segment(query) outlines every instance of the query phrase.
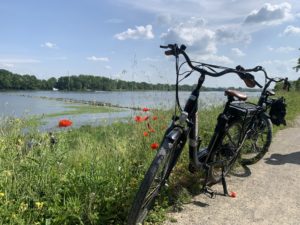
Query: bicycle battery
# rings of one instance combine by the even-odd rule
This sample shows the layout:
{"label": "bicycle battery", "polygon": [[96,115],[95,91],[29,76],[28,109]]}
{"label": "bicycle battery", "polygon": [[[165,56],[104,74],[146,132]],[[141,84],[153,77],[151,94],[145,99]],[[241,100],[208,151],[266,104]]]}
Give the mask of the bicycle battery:
{"label": "bicycle battery", "polygon": [[246,117],[246,118],[253,117],[258,111],[260,107],[254,104],[249,102],[239,101],[233,101],[235,102],[231,102],[228,109],[230,113],[231,114],[235,116],[239,116]]}

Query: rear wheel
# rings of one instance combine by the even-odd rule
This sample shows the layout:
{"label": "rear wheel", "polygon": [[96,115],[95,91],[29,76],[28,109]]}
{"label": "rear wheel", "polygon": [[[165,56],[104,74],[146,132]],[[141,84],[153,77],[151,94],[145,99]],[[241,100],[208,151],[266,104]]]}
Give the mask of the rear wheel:
{"label": "rear wheel", "polygon": [[238,121],[234,121],[229,123],[222,137],[219,145],[211,154],[209,162],[210,167],[209,172],[209,184],[214,184],[220,182],[222,177],[222,171],[224,168],[224,176],[226,176],[231,169],[237,157],[240,145],[242,132],[242,124]]}
{"label": "rear wheel", "polygon": [[272,140],[272,124],[270,120],[267,116],[263,115],[261,115],[254,123],[252,128],[247,136],[246,140],[245,141],[241,150],[240,161],[241,165],[250,165],[255,163],[262,159],[268,150]]}
{"label": "rear wheel", "polygon": [[131,209],[129,215],[128,220],[128,224],[131,225],[142,224],[147,215],[149,211],[152,207],[157,196],[161,188],[165,183],[166,180],[169,176],[182,150],[184,143],[181,137],[182,136],[180,128],[174,128],[170,133],[176,137],[176,140],[174,140],[167,135],[161,145],[145,176],[142,182],[136,195]]}

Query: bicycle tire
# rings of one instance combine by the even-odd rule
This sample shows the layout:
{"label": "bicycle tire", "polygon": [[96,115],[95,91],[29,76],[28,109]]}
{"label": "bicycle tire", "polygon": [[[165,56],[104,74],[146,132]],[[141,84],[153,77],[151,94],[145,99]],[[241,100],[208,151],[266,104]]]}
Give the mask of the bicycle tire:
{"label": "bicycle tire", "polygon": [[213,150],[210,156],[208,161],[209,167],[208,176],[209,180],[208,184],[211,185],[215,184],[221,181],[222,177],[222,168],[224,165],[224,177],[228,174],[236,160],[238,156],[241,143],[242,128],[242,124],[238,120],[234,120],[227,124],[225,131],[220,140],[220,144]]}
{"label": "bicycle tire", "polygon": [[253,128],[250,133],[247,137],[242,147],[240,157],[240,163],[243,165],[251,165],[256,163],[264,157],[270,146],[272,139],[272,124],[270,120],[267,116],[263,114],[263,115],[259,116],[257,120],[256,120]]}
{"label": "bicycle tire", "polygon": [[[162,186],[164,185],[177,161],[185,143],[182,139],[182,133],[179,129],[175,128],[172,130],[175,132],[181,132],[181,133],[176,140],[172,140],[166,136],[164,138],[160,147],[147,172],[146,173],[137,193],[134,199],[132,207],[129,213],[128,220],[128,225],[142,224],[147,215],[149,211],[152,207],[157,196]],[[154,187],[152,187],[153,183],[158,179],[158,181]],[[146,197],[150,194],[149,198]],[[152,191],[151,188],[155,188]],[[156,177],[159,175],[161,177]]]}

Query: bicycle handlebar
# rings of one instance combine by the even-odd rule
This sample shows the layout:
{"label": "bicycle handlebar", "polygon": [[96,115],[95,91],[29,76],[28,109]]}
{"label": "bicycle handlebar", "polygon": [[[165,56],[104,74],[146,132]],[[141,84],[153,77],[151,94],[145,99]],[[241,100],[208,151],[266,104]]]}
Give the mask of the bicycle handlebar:
{"label": "bicycle handlebar", "polygon": [[261,85],[255,80],[253,75],[249,73],[252,72],[264,71],[265,75],[267,76],[265,71],[264,70],[261,66],[256,66],[255,68],[251,69],[245,69],[241,66],[237,66],[235,69],[231,68],[215,66],[216,65],[211,65],[211,66],[216,68],[223,69],[223,71],[217,72],[210,72],[204,69],[194,66],[191,61],[189,57],[185,52],[186,46],[182,45],[178,48],[178,44],[170,44],[166,46],[160,46],[160,48],[168,49],[170,50],[165,51],[165,55],[169,56],[172,55],[176,57],[176,58],[181,54],[183,55],[186,61],[190,68],[200,73],[200,74],[207,75],[214,77],[218,77],[224,75],[228,73],[234,73],[238,74],[240,78],[244,81],[247,86],[252,88],[256,85],[262,89],[262,85]]}

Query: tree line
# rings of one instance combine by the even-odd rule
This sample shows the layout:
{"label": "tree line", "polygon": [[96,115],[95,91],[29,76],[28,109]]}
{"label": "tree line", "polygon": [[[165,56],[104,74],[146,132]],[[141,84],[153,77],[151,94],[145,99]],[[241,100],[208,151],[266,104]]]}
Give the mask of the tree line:
{"label": "tree line", "polygon": [[[52,77],[46,80],[37,78],[33,75],[21,75],[7,71],[9,70],[0,69],[0,90],[51,90],[54,88],[64,91],[88,91],[93,90],[104,91],[127,90],[137,91],[138,90],[155,90],[170,91],[175,90],[176,86],[174,85],[157,83],[159,84],[153,84],[145,82],[125,81],[124,80],[112,79],[105,77],[88,75],[70,76],[63,76],[58,78]],[[193,89],[194,85],[180,85],[178,90],[185,91],[189,91]],[[226,88],[211,88],[203,87],[203,91],[221,91]]]}

